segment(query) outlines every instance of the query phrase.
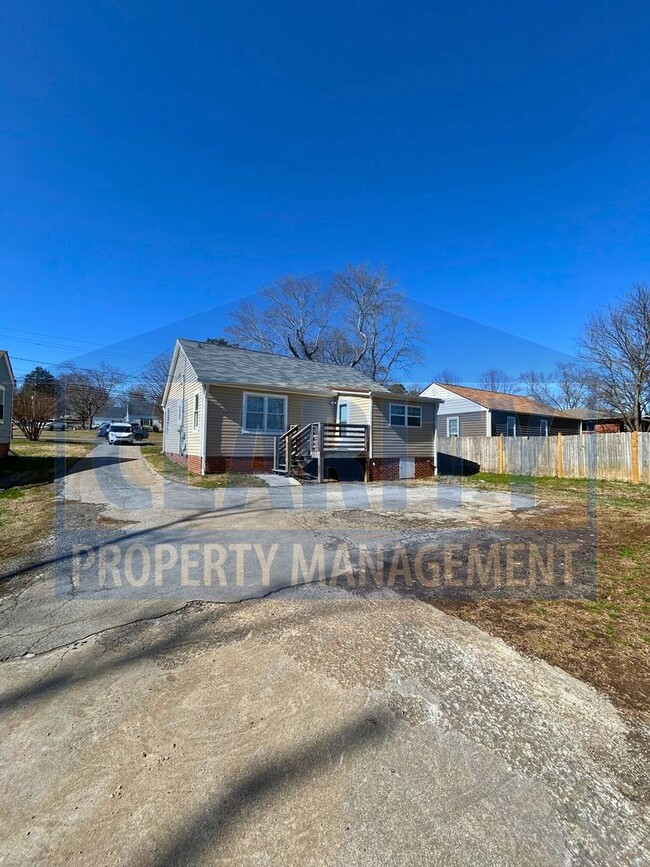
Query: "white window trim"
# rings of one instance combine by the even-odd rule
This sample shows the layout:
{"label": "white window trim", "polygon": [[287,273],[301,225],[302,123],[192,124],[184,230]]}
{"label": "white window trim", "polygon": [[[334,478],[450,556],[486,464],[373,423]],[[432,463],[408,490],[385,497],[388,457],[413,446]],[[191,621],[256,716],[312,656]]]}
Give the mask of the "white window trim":
{"label": "white window trim", "polygon": [[[418,405],[398,403],[389,403],[389,416],[388,418],[389,426],[393,427],[416,428],[422,428],[422,424],[423,420],[422,415],[422,406]],[[404,424],[394,424],[392,420],[393,408],[404,408]],[[419,415],[418,424],[408,425],[408,412],[409,408],[419,410]]]}
{"label": "white window trim", "polygon": [[[450,416],[446,418],[447,426],[447,437],[456,436],[460,436],[460,420],[459,416]],[[457,429],[456,433],[450,433],[450,422],[454,421],[457,423]]]}
{"label": "white window trim", "polygon": [[[242,413],[241,425],[243,434],[271,436],[277,436],[286,431],[287,427],[288,399],[286,395],[269,393],[247,392],[243,392]],[[249,430],[246,428],[247,408],[247,399],[250,397],[264,398],[264,430]],[[266,429],[268,414],[268,398],[275,399],[281,399],[284,405],[283,426],[283,431],[270,431]]]}
{"label": "white window trim", "polygon": [[341,400],[340,398],[337,402],[336,415],[336,423],[341,425],[340,418],[340,410],[343,405],[347,408],[347,421],[342,424],[349,424],[350,414],[350,401],[347,399]]}
{"label": "white window trim", "polygon": [[200,427],[200,412],[201,400],[200,402],[201,393],[200,391],[196,391],[193,396],[192,413],[193,427],[193,431],[198,431]]}
{"label": "white window trim", "polygon": [[6,411],[6,390],[4,386],[0,384],[0,403],[2,406],[2,417],[0,417],[0,425],[4,425],[5,421]]}

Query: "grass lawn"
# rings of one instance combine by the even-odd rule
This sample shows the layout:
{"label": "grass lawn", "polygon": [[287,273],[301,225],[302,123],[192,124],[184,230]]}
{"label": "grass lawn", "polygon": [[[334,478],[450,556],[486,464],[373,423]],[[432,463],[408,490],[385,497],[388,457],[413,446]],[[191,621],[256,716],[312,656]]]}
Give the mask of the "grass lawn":
{"label": "grass lawn", "polygon": [[[61,447],[52,442],[44,441],[31,442],[24,439],[12,441],[10,455],[0,462],[0,534],[2,541],[0,552],[0,560],[23,553],[30,544],[52,532],[54,517],[54,481],[57,468],[56,458]],[[63,447],[64,452],[62,457],[64,473],[91,449],[92,444],[76,443],[66,443]]]}
{"label": "grass lawn", "polygon": [[[597,543],[597,599],[590,601],[484,601],[435,603],[441,608],[475,624],[528,654],[542,658],[603,690],[620,706],[650,718],[650,486],[604,481],[594,484]],[[528,529],[573,529],[586,525],[588,484],[586,480],[566,480],[551,478],[509,477],[483,473],[463,479],[463,483],[484,490],[508,490],[535,494],[543,508],[527,516],[515,515],[511,527],[524,526]]]}
{"label": "grass lawn", "polygon": [[192,473],[172,461],[162,454],[159,445],[146,445],[141,447],[142,454],[153,469],[165,478],[183,484],[195,487],[206,488],[241,487],[267,487],[265,482],[253,475],[232,473],[212,474],[203,476]]}
{"label": "grass lawn", "polygon": [[[97,430],[90,430],[76,429],[78,430],[54,431],[42,431],[40,440],[44,442],[57,442],[64,441],[69,443],[74,442],[88,442],[95,446],[107,440],[97,437]],[[148,443],[162,445],[162,433],[158,432],[150,431]],[[15,428],[14,431],[16,442],[24,439],[19,430]]]}

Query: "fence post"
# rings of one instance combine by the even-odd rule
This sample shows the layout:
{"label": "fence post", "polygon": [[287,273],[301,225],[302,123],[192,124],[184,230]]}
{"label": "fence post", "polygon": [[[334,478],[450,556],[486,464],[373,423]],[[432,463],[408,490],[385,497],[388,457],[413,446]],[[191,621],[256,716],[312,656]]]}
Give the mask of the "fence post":
{"label": "fence post", "polygon": [[561,432],[558,432],[556,439],[557,461],[557,478],[563,478],[563,436]]}
{"label": "fence post", "polygon": [[631,434],[631,482],[634,484],[639,484],[639,459],[638,436],[638,431],[634,430]]}
{"label": "fence post", "polygon": [[504,455],[503,434],[500,434],[498,438],[498,474],[504,474]]}

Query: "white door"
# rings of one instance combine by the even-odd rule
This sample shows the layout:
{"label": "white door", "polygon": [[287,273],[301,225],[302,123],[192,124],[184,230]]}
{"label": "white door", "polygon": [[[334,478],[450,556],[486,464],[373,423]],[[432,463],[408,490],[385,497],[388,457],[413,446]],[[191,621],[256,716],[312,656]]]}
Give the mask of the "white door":
{"label": "white door", "polygon": [[517,433],[517,428],[516,417],[512,416],[507,416],[507,436],[512,437],[516,437]]}

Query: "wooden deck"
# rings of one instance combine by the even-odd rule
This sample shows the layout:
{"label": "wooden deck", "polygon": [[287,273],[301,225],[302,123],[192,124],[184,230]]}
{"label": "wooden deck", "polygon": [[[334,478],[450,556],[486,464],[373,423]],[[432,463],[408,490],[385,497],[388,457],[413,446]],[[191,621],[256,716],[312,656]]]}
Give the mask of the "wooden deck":
{"label": "wooden deck", "polygon": [[325,457],[355,458],[368,458],[370,433],[368,425],[331,423],[327,422],[315,422],[302,427],[292,426],[283,434],[277,437],[275,441],[273,472],[284,475],[297,475],[307,463],[316,460],[318,468],[317,478],[319,482],[323,481]]}

